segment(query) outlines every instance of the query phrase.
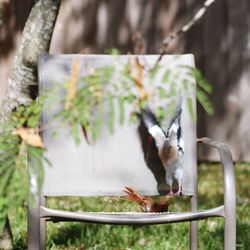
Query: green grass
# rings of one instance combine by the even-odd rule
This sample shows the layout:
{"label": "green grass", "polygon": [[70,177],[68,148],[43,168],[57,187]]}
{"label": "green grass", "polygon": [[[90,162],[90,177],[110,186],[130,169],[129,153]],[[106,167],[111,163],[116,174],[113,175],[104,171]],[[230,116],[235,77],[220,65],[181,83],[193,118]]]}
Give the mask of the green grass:
{"label": "green grass", "polygon": [[[189,223],[182,223],[165,225],[147,226],[121,226],[99,225],[66,222],[55,223],[49,222],[47,225],[47,249],[70,249],[109,250],[113,249],[120,250],[131,249],[135,250],[143,249],[147,250],[174,249],[188,249],[189,239]],[[235,167],[236,173],[237,195],[237,249],[250,249],[250,190],[249,186],[250,172],[250,165],[246,164],[237,164]],[[223,185],[221,167],[217,164],[206,164],[204,163],[199,165],[198,169],[199,173],[199,208],[204,209],[209,208],[223,204]],[[139,209],[135,206],[130,207],[128,202],[117,198],[112,200],[108,199],[87,198],[83,199],[77,198],[65,198],[55,199],[50,198],[48,202],[50,207],[78,211],[84,210],[105,211],[125,209],[129,210]],[[212,218],[199,222],[199,249],[223,249],[223,219],[217,218]],[[15,249],[26,249],[27,233],[27,223],[26,204],[22,207],[16,208],[16,211],[12,211],[10,216],[14,239]],[[176,197],[170,207],[170,211],[188,211],[188,198]]]}

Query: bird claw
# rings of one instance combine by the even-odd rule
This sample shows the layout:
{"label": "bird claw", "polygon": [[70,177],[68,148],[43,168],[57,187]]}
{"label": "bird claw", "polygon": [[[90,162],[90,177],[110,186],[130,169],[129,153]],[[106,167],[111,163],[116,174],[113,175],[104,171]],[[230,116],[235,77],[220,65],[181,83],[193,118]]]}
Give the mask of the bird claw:
{"label": "bird claw", "polygon": [[171,196],[171,198],[174,194],[174,192],[173,191],[169,191],[169,194],[168,192],[167,196]]}
{"label": "bird claw", "polygon": [[179,186],[179,188],[177,192],[176,191],[175,195],[178,196],[182,195],[182,186]]}
{"label": "bird claw", "polygon": [[183,195],[182,194],[182,190],[178,190],[175,194],[177,196]]}

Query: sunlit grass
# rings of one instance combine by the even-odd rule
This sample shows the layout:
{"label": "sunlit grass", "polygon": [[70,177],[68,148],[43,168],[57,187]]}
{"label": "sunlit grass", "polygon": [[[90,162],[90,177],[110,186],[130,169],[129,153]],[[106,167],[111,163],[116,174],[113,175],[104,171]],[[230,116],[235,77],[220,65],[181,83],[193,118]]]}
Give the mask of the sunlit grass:
{"label": "sunlit grass", "polygon": [[[66,222],[55,223],[49,222],[47,225],[47,249],[83,249],[108,250],[113,249],[120,250],[131,249],[135,250],[143,249],[147,250],[174,249],[188,249],[189,239],[189,223],[182,223],[165,225],[147,226],[116,226]],[[246,164],[239,164],[235,166],[237,186],[237,249],[249,249],[250,243],[250,190],[249,186],[250,172],[250,165]],[[203,163],[198,166],[199,176],[199,209],[211,208],[223,204],[223,184],[221,168],[219,164],[207,164]],[[112,200],[108,199],[86,198],[88,199],[72,198],[68,198],[54,199],[50,198],[48,202],[49,206],[55,208],[59,208],[72,211],[81,211],[85,210],[94,211],[113,211],[124,210],[129,211],[140,209],[135,205],[131,205],[131,203],[117,198]],[[223,219],[217,218],[199,221],[199,249],[223,249]],[[13,229],[14,237],[15,249],[26,249],[27,233],[27,226],[26,207],[24,203],[24,207],[16,209],[11,215],[11,224]],[[187,198],[175,198],[172,205],[170,207],[170,211],[187,211],[189,206]]]}

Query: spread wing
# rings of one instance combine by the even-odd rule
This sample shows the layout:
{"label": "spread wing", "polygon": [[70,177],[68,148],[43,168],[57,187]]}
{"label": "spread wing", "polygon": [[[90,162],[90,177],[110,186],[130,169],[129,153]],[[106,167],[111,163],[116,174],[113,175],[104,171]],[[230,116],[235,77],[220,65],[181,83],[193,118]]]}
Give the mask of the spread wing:
{"label": "spread wing", "polygon": [[182,103],[182,96],[180,96],[178,100],[178,101],[175,114],[172,120],[171,121],[166,133],[164,131],[161,127],[159,122],[157,121],[156,117],[153,113],[148,107],[145,109],[141,111],[141,117],[150,134],[151,134],[155,141],[157,146],[158,150],[162,147],[164,142],[167,140],[171,146],[175,146],[178,147],[178,151],[182,154],[184,153],[184,145],[182,137],[181,123]]}
{"label": "spread wing", "polygon": [[151,134],[154,139],[157,147],[159,151],[159,149],[163,144],[166,139],[166,136],[164,132],[152,111],[148,108],[147,108],[141,111],[141,117],[144,123],[147,128],[149,133]]}
{"label": "spread wing", "polygon": [[182,105],[181,106],[182,102],[181,96],[177,106],[175,115],[170,123],[170,125],[167,131],[167,138],[169,138],[169,141],[171,145],[174,145],[178,147],[179,152],[184,153],[184,145],[182,137],[181,121]]}

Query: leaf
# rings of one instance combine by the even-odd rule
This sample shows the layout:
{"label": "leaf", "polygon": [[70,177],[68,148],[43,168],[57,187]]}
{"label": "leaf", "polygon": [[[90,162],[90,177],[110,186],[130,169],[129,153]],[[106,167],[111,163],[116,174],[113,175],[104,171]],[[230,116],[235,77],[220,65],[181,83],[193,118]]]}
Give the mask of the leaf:
{"label": "leaf", "polygon": [[129,72],[121,72],[122,82],[121,80],[122,86],[122,87],[126,89],[127,87],[128,89],[129,90],[133,85],[134,87],[134,80],[132,76],[127,73]]}
{"label": "leaf", "polygon": [[80,60],[78,59],[72,63],[71,75],[69,85],[68,93],[65,105],[65,109],[70,109],[72,106],[72,101],[74,98],[76,94],[76,85],[79,73],[80,67]]}
{"label": "leaf", "polygon": [[119,113],[119,120],[121,125],[124,123],[125,117],[124,102],[122,98],[122,97],[119,96],[118,99]]}
{"label": "leaf", "polygon": [[167,111],[169,116],[171,117],[174,116],[174,115],[176,111],[176,102],[174,100],[176,99],[174,98],[169,102]]}
{"label": "leaf", "polygon": [[194,103],[191,97],[187,97],[186,99],[188,111],[190,116],[192,120],[193,121],[197,120],[196,119],[194,108]]}
{"label": "leaf", "polygon": [[162,108],[164,107],[158,107],[155,112],[157,118],[161,121],[165,118],[166,114],[166,111]]}
{"label": "leaf", "polygon": [[212,92],[212,86],[203,76],[200,70],[196,68],[193,68],[192,71],[193,75],[195,78],[198,86],[201,88],[209,94],[213,93]]}
{"label": "leaf", "polygon": [[139,94],[139,101],[143,101],[148,99],[150,95],[146,89],[143,82],[143,67],[139,61],[139,59],[137,56],[134,61],[131,61],[131,74],[134,80],[134,83]]}
{"label": "leaf", "polygon": [[208,97],[204,91],[197,89],[197,98],[198,100],[205,110],[209,115],[213,115],[214,113],[214,109],[211,102],[210,102]]}
{"label": "leaf", "polygon": [[43,180],[44,172],[44,163],[47,161],[44,161],[44,149],[35,147],[28,145],[27,150],[29,165],[29,177],[30,185],[29,183],[30,189],[30,193],[29,200],[31,205],[34,205],[34,201],[40,194]]}
{"label": "leaf", "polygon": [[177,87],[175,82],[172,81],[170,87],[170,97],[176,97],[177,93],[176,87]]}
{"label": "leaf", "polygon": [[96,141],[100,133],[102,125],[103,115],[103,104],[99,104],[96,108],[96,112],[94,122],[92,128],[92,138],[94,142]]}
{"label": "leaf", "polygon": [[213,89],[212,86],[207,80],[203,79],[197,82],[197,84],[204,90],[209,94],[212,94]]}
{"label": "leaf", "polygon": [[0,187],[0,191],[1,189],[0,194],[3,195],[6,191],[6,189],[11,178],[15,169],[14,168],[13,164],[12,166],[9,166],[6,170],[4,174],[1,178]]}
{"label": "leaf", "polygon": [[129,104],[133,103],[136,99],[136,96],[133,94],[129,94],[125,96],[124,97],[124,101],[128,102]]}
{"label": "leaf", "polygon": [[37,126],[38,126],[40,116],[39,118],[39,116],[35,117],[37,116],[32,116],[28,119],[27,124],[27,126],[33,128]]}
{"label": "leaf", "polygon": [[121,54],[119,50],[116,48],[109,48],[111,49],[106,49],[106,53],[110,54],[111,55],[120,55]]}
{"label": "leaf", "polygon": [[188,81],[189,80],[185,79],[182,81],[182,85],[185,92],[187,93],[188,89]]}
{"label": "leaf", "polygon": [[20,136],[22,140],[26,142],[27,144],[32,146],[37,147],[43,148],[44,146],[44,145],[40,136],[38,133],[37,129],[31,128],[21,128],[13,132],[13,134],[16,135]]}
{"label": "leaf", "polygon": [[146,108],[146,104],[147,104],[145,100],[141,101],[140,100],[139,105],[140,109],[145,109]]}
{"label": "leaf", "polygon": [[1,195],[0,200],[0,232],[2,232],[4,226],[6,221],[6,217],[8,212],[8,203],[9,205],[8,197],[4,196],[6,197],[2,197]]}
{"label": "leaf", "polygon": [[102,91],[100,83],[99,85],[91,86],[89,89],[90,92],[97,101],[101,101],[100,100],[102,96]]}
{"label": "leaf", "polygon": [[136,113],[134,112],[132,112],[129,117],[128,123],[130,124],[135,122],[137,119]]}
{"label": "leaf", "polygon": [[142,89],[144,89],[143,82],[142,83],[143,79],[143,69],[141,64],[140,63],[138,58],[136,58],[131,66],[131,74],[134,80],[134,82],[136,86],[139,90]]}
{"label": "leaf", "polygon": [[115,70],[115,67],[113,66],[107,66],[103,68],[100,68],[99,72],[98,70],[98,73],[103,84],[105,84],[109,83],[111,79],[114,74]]}
{"label": "leaf", "polygon": [[167,97],[166,89],[162,87],[160,87],[158,88],[159,92],[159,95],[160,99],[168,98]]}
{"label": "leaf", "polygon": [[150,68],[149,75],[150,80],[156,79],[155,78],[156,76],[159,71],[160,67],[161,69],[160,65],[156,64],[158,65],[155,65],[151,70]]}
{"label": "leaf", "polygon": [[71,124],[71,128],[70,130],[73,137],[77,145],[78,144],[80,143],[80,141],[79,127],[78,123],[74,122]]}
{"label": "leaf", "polygon": [[111,134],[114,132],[114,123],[115,113],[115,109],[114,105],[113,98],[110,94],[108,98],[109,111],[108,120],[109,130]]}
{"label": "leaf", "polygon": [[168,82],[170,78],[171,72],[168,68],[163,75],[162,79],[162,83],[167,83]]}

